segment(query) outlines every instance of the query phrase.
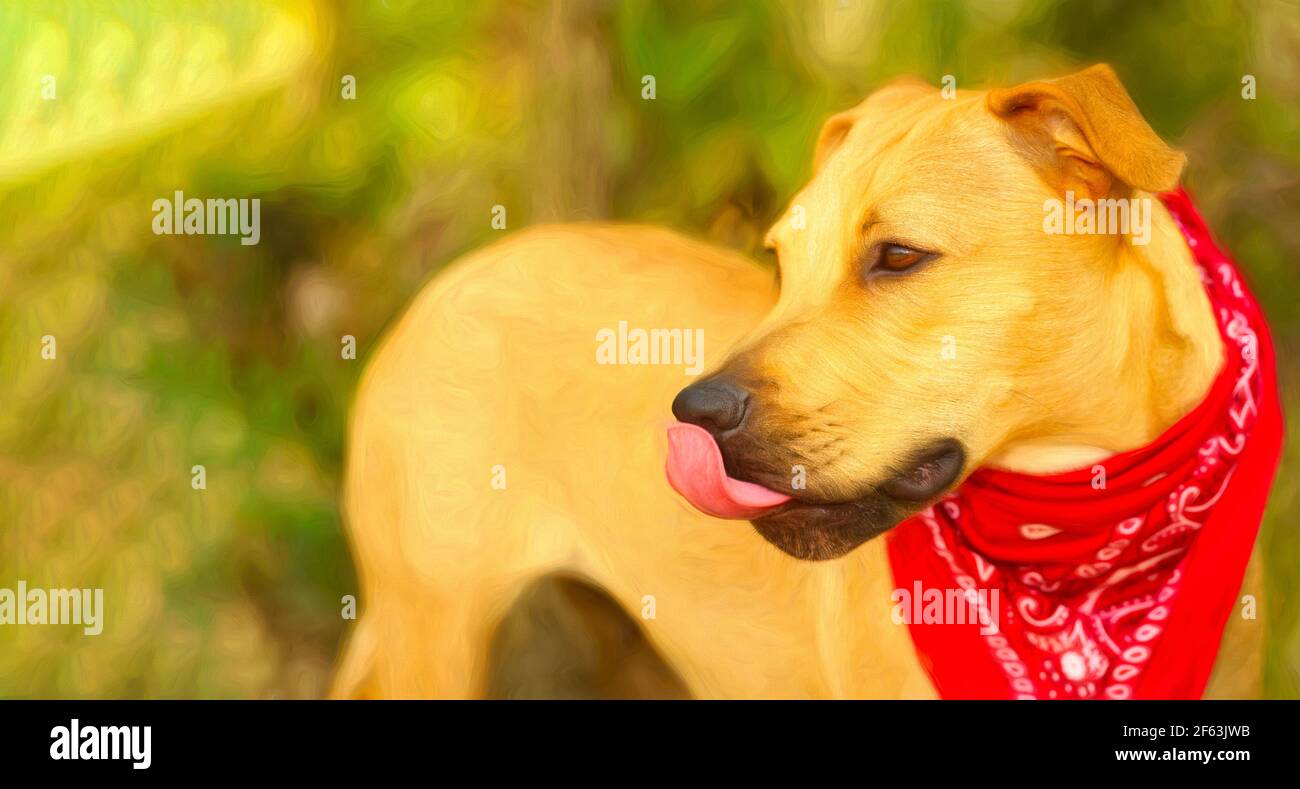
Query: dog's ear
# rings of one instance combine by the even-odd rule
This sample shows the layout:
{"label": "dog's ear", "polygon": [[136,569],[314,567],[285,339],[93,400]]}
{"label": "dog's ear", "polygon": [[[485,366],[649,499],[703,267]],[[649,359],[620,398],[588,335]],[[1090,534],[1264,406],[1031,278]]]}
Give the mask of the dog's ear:
{"label": "dog's ear", "polygon": [[1110,66],[1101,64],[1059,79],[1032,82],[1011,88],[990,91],[986,100],[989,110],[1008,124],[1015,142],[1053,187],[1062,192],[1072,188],[1096,199],[1110,193],[1115,181],[1149,192],[1168,191],[1177,185],[1186,157],[1165,144],[1146,122]]}
{"label": "dog's ear", "polygon": [[819,172],[829,156],[838,149],[853,126],[869,112],[887,111],[924,94],[935,92],[935,88],[917,77],[903,76],[894,78],[879,88],[855,107],[831,116],[822,126],[814,152],[814,173]]}
{"label": "dog's ear", "polygon": [[813,166],[814,173],[819,172],[826,160],[834,151],[838,149],[861,114],[860,106],[835,114],[828,119],[821,128],[815,148]]}

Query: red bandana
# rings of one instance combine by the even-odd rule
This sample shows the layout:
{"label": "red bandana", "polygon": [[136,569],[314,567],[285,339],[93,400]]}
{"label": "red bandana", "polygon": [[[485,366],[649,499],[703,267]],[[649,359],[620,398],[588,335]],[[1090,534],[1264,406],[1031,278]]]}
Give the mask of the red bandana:
{"label": "red bandana", "polygon": [[1198,265],[1226,347],[1226,364],[1204,401],[1151,444],[1110,458],[1096,467],[1043,477],[981,468],[941,501],[893,530],[887,541],[895,584],[909,595],[960,590],[984,624],[927,624],[910,614],[923,608],[920,600],[905,604],[913,643],[942,698],[1198,698],[1204,690],[1249,559],[1279,457],[1283,430],[1272,348],[1263,316],[1231,260],[1217,247],[1186,193],[1181,190],[1160,197],[1184,233]]}

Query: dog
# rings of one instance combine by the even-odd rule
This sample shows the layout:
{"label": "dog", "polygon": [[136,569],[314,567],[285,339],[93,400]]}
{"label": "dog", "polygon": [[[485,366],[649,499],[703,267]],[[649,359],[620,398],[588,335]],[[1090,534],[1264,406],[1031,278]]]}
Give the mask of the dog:
{"label": "dog", "polygon": [[[360,383],[349,430],[343,509],[362,587],[361,616],[349,638],[332,690],[335,697],[492,697],[931,698],[941,694],[897,612],[896,584],[884,534],[933,507],[981,467],[1034,476],[1065,473],[1150,444],[1205,399],[1227,362],[1219,325],[1179,225],[1152,195],[1176,187],[1185,159],[1153,133],[1109,66],[1097,66],[1057,79],[949,96],[919,81],[894,81],[825,123],[817,140],[811,179],[766,236],[780,263],[778,276],[739,255],[659,229],[629,225],[553,225],[522,231],[456,262],[423,291],[376,351]],[[620,326],[698,329],[707,375],[693,382],[676,364],[601,364],[596,339]],[[1145,245],[1111,234],[1044,232],[1045,204],[1066,194],[1075,200],[1132,199],[1152,202]],[[1242,697],[1259,693],[1260,622],[1231,617],[1207,697]]]}

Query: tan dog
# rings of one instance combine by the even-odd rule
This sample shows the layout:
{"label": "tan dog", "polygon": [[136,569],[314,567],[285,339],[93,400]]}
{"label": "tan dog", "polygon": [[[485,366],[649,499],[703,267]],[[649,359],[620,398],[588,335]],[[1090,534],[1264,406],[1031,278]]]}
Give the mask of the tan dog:
{"label": "tan dog", "polygon": [[[926,697],[934,694],[903,627],[890,620],[891,573],[878,535],[985,463],[1028,472],[1057,472],[1144,444],[1199,402],[1224,359],[1218,331],[1182,237],[1156,200],[1148,244],[1140,248],[1103,235],[1049,236],[1042,230],[1044,200],[1069,190],[1080,196],[1143,195],[1175,186],[1184,160],[1151,132],[1109,67],[1095,67],[1063,79],[947,98],[925,84],[893,83],[827,123],[818,142],[814,176],[769,234],[780,260],[779,288],[749,260],[663,231],[631,226],[555,226],[529,230],[461,260],[422,293],[370,363],[354,407],[345,508],[362,581],[362,615],[337,678],[335,695],[403,697],[505,695],[691,695],[705,697]],[[708,378],[745,391],[753,415],[743,439],[728,447],[729,462],[746,480],[775,483],[799,463],[809,468],[804,504],[756,530],[697,513],[668,488],[663,472],[669,405],[689,381],[681,365],[600,365],[596,338],[622,321],[631,327],[702,329]],[[1258,627],[1222,655],[1211,696],[1253,693]],[[675,405],[698,419],[728,419],[726,393],[693,390]],[[573,652],[530,663],[519,654],[560,632]],[[944,337],[960,342],[955,359],[939,354]]]}

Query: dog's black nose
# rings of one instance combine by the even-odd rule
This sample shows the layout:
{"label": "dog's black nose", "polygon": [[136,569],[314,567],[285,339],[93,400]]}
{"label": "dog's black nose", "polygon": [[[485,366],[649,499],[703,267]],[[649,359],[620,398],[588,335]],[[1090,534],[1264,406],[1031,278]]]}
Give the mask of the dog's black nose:
{"label": "dog's black nose", "polygon": [[697,425],[715,434],[730,430],[740,425],[743,420],[748,399],[748,392],[724,379],[715,378],[697,382],[681,390],[672,403],[672,411],[678,420]]}

